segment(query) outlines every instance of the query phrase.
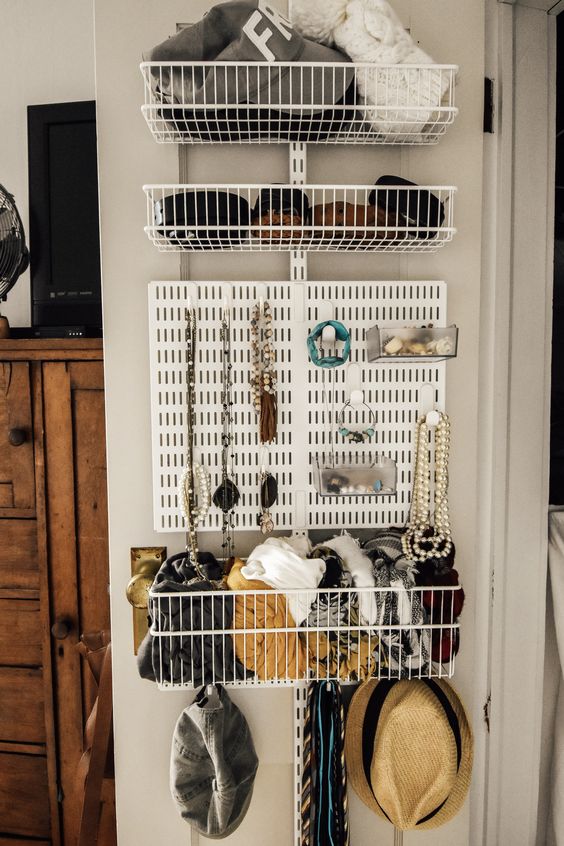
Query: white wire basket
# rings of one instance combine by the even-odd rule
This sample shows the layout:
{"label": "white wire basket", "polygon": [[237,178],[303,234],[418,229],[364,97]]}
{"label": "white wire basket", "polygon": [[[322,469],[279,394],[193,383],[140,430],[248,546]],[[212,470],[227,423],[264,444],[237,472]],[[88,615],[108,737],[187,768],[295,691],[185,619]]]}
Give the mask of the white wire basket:
{"label": "white wire basket", "polygon": [[285,143],[289,142],[365,144],[436,144],[458,112],[454,104],[457,65],[378,65],[371,63],[199,62],[142,63],[140,67],[144,79],[145,101],[141,110],[155,139],[160,143]]}
{"label": "white wire basket", "polygon": [[452,677],[459,644],[459,623],[455,621],[461,597],[457,586],[421,588],[333,588],[326,590],[271,590],[158,592],[158,588],[149,590],[149,610],[152,621],[152,664],[157,683],[161,689],[193,688],[213,682],[236,686],[286,686],[305,681],[323,680],[353,683],[372,677],[385,679]]}
{"label": "white wire basket", "polygon": [[292,251],[296,250],[335,251],[434,252],[452,239],[456,231],[453,224],[455,186],[421,186],[395,181],[374,185],[268,185],[202,184],[198,185],[158,184],[144,186],[147,202],[147,236],[160,251]]}

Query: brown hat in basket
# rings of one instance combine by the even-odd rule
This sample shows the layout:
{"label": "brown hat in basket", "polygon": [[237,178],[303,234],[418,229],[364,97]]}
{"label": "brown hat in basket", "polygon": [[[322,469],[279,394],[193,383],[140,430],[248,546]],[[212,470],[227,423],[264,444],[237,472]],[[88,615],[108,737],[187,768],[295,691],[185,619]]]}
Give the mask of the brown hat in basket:
{"label": "brown hat in basket", "polygon": [[470,784],[473,756],[473,736],[463,705],[452,687],[443,679],[405,681],[369,680],[359,687],[351,702],[347,719],[345,750],[348,777],[355,791],[369,808],[401,830],[436,828],[451,819],[462,807]]}

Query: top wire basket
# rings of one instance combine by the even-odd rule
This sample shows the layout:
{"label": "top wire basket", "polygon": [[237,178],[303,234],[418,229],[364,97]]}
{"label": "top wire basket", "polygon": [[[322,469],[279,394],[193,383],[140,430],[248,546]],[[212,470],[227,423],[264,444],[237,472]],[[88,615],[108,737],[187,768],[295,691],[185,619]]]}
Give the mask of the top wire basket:
{"label": "top wire basket", "polygon": [[296,142],[319,143],[428,145],[437,143],[457,114],[454,102],[457,65],[378,65],[371,63],[353,63],[354,74],[350,74],[350,63],[290,62],[144,62],[140,66],[144,80],[145,100],[142,111],[155,140],[160,143],[206,144],[211,143],[281,143]]}

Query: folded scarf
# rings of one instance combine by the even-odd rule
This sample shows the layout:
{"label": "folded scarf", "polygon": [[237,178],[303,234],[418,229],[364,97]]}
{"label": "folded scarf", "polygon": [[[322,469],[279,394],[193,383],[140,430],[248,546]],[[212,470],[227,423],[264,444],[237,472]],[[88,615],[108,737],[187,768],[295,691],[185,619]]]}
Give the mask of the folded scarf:
{"label": "folded scarf", "polygon": [[276,589],[283,590],[299,589],[302,593],[288,596],[288,603],[292,617],[299,626],[307,617],[310,607],[315,597],[313,593],[307,595],[306,591],[314,591],[324,576],[325,566],[323,559],[306,559],[297,554],[290,544],[284,538],[270,538],[253,550],[246,563],[241,569],[241,575],[248,580],[259,580]]}
{"label": "folded scarf", "polygon": [[[323,546],[334,550],[340,557],[343,563],[343,567],[350,573],[355,587],[375,587],[375,582],[372,561],[360,548],[359,542],[348,533],[344,533],[324,542]],[[358,596],[358,606],[361,620],[367,624],[373,624],[376,620],[377,608],[373,594],[361,591]]]}
{"label": "folded scarf", "polygon": [[[377,587],[395,589],[376,595],[378,610],[376,624],[385,627],[380,630],[380,657],[382,665],[390,667],[391,677],[404,678],[428,669],[431,646],[430,629],[424,627],[426,615],[420,601],[419,592],[413,590],[413,580],[405,571],[397,570],[392,561],[381,556],[375,564],[374,573]],[[395,631],[386,632],[386,626],[394,627]],[[408,626],[420,626],[416,631]]]}
{"label": "folded scarf", "polygon": [[[168,557],[157,573],[152,589],[153,593],[178,593],[180,596],[164,597],[152,605],[154,616],[149,622],[155,630],[154,634],[149,630],[138,650],[137,664],[140,677],[163,684],[191,684],[195,686],[214,682],[241,679],[245,676],[245,670],[236,658],[231,640],[223,635],[223,630],[231,625],[233,610],[233,599],[216,589],[222,568],[212,555],[199,553],[199,567],[207,579],[199,579],[186,554],[182,553]],[[199,591],[215,591],[213,595],[193,598],[190,594]],[[197,632],[215,630],[217,634],[197,636]],[[195,635],[173,635],[188,629]]]}

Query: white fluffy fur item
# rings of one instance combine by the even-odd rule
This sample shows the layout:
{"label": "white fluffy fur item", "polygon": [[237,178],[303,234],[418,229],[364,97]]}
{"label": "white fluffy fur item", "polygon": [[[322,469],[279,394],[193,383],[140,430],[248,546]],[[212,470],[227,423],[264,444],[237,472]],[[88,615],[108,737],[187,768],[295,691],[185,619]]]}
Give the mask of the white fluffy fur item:
{"label": "white fluffy fur item", "polygon": [[[370,62],[375,68],[357,69],[357,86],[364,108],[364,118],[377,132],[402,134],[424,131],[426,126],[436,120],[436,112],[449,88],[449,76],[434,68],[414,71],[400,65],[433,63],[433,59],[415,44],[387,0],[292,0],[292,18],[295,26],[306,38],[337,47],[343,51],[355,62]],[[398,65],[397,70],[378,69],[378,65]]]}

